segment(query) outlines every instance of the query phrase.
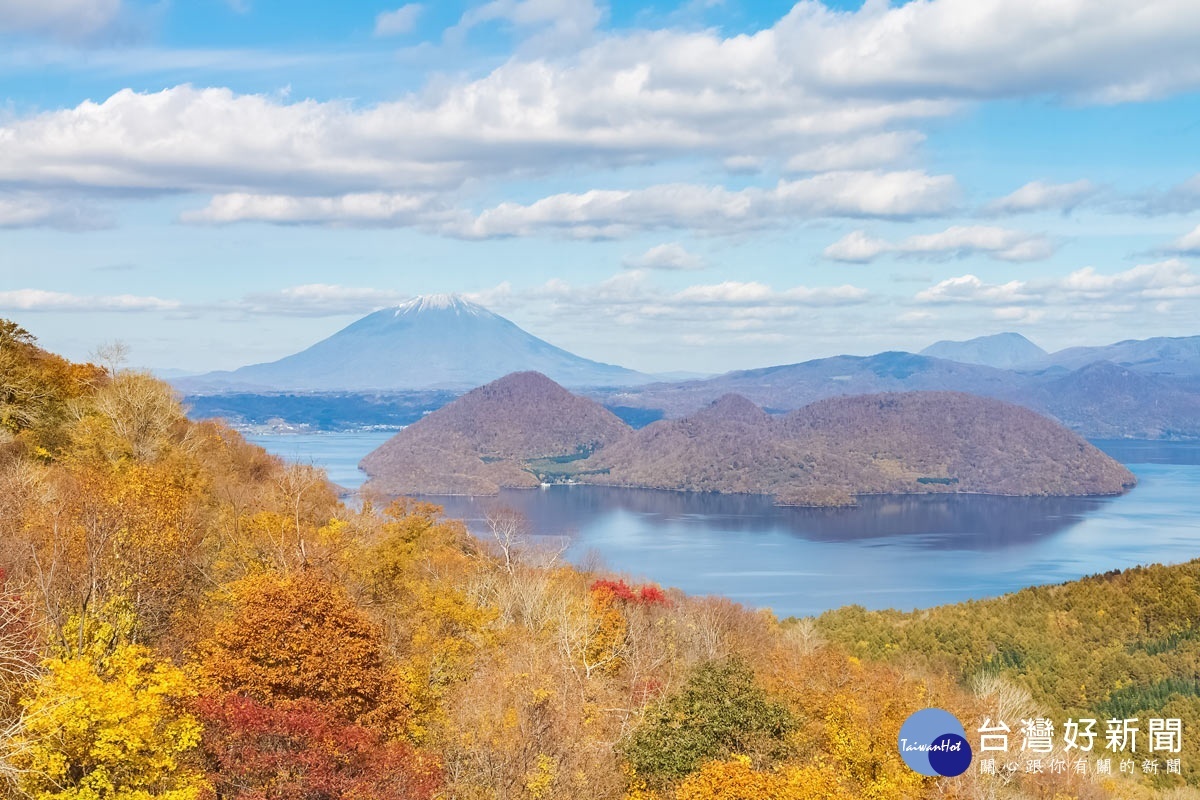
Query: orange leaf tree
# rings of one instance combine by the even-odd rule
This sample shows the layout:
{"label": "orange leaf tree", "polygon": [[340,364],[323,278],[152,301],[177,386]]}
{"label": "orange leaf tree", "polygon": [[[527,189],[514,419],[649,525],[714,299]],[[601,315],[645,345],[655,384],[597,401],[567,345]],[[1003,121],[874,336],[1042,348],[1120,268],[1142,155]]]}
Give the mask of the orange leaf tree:
{"label": "orange leaf tree", "polygon": [[215,692],[241,694],[266,704],[305,699],[322,703],[346,719],[377,726],[388,731],[401,731],[408,711],[394,672],[384,660],[379,628],[355,605],[342,589],[322,578],[311,569],[290,575],[267,573],[246,578],[232,586],[232,611],[216,625],[210,638],[200,646],[203,675]]}

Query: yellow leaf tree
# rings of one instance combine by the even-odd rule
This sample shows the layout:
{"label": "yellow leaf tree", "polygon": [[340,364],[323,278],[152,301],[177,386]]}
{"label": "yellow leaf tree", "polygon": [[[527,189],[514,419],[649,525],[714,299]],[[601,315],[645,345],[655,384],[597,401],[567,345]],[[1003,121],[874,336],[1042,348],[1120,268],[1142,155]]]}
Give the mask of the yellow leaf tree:
{"label": "yellow leaf tree", "polygon": [[199,800],[209,789],[202,773],[191,762],[191,755],[200,741],[201,726],[183,707],[194,692],[184,673],[170,663],[157,660],[145,646],[122,644],[99,663],[84,657],[52,660],[29,701],[20,753],[21,791],[35,800]]}

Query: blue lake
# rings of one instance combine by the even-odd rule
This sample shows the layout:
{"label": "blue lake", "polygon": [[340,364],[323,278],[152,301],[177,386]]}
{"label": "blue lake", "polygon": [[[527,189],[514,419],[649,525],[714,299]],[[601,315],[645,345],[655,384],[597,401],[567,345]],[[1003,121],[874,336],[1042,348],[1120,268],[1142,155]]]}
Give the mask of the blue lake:
{"label": "blue lake", "polygon": [[[607,568],[697,594],[721,594],[751,606],[770,607],[780,616],[813,614],[855,602],[869,608],[916,608],[997,595],[1031,585],[1061,582],[1094,573],[1148,563],[1176,563],[1200,556],[1200,443],[1096,442],[1128,466],[1140,480],[1136,490],[1117,498],[1009,498],[972,495],[867,497],[854,509],[804,509],[775,507],[767,498],[570,486],[504,491],[497,497],[436,497],[449,517],[463,519],[475,534],[487,535],[486,516],[503,507],[522,513],[533,536],[563,537],[567,557],[578,563],[599,561]],[[364,480],[356,462],[389,437],[389,433],[359,433],[252,436],[248,438],[280,456],[325,467],[334,483],[354,489]]]}

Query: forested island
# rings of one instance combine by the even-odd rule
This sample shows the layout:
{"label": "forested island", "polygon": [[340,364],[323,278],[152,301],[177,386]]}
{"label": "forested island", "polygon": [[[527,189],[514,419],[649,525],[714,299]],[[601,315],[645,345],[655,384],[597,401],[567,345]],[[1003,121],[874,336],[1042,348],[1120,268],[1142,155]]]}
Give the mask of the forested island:
{"label": "forested island", "polygon": [[1064,427],[1025,408],[995,400],[951,392],[917,392],[831,398],[783,415],[770,415],[740,395],[727,395],[699,412],[679,420],[661,420],[635,431],[594,401],[574,395],[539,373],[515,373],[471,392],[398,433],[361,463],[374,489],[391,494],[494,494],[501,488],[534,487],[543,482],[567,481],[639,488],[772,495],[781,505],[852,505],[855,494],[963,492],[1011,495],[1111,495],[1128,490],[1136,481],[1125,468]]}
{"label": "forested island", "polygon": [[[699,598],[623,576],[574,568],[498,519],[491,537],[476,538],[429,503],[344,506],[320,470],[275,459],[218,422],[190,423],[169,387],[145,374],[66,361],[39,348],[31,335],[12,323],[0,322],[0,796],[10,800],[292,800],[432,800],[436,798],[527,800],[903,800],[919,798],[1150,798],[1167,788],[1175,800],[1195,797],[1200,700],[1195,682],[1198,563],[1142,569],[909,615],[844,609],[814,620],[781,619],[715,597]],[[971,738],[985,718],[1104,712],[1179,717],[1186,721],[1182,775],[970,770],[955,779],[926,778],[904,766],[896,747],[898,727],[913,710],[941,706],[962,719]],[[598,414],[582,445],[620,430]]]}

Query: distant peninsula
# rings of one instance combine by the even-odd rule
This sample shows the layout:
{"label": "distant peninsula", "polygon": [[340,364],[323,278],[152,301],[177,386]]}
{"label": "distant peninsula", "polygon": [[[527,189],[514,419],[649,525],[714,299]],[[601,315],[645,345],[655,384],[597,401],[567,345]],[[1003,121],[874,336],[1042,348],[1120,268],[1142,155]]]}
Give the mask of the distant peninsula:
{"label": "distant peninsula", "polygon": [[514,373],[473,391],[406,428],[362,460],[371,489],[388,494],[494,494],[502,488],[532,488],[544,483],[575,482],[634,488],[769,495],[783,505],[829,506],[852,505],[856,495],[960,492],[1023,496],[1115,495],[1130,489],[1137,481],[1127,469],[1061,425],[1025,408],[993,399],[952,392],[909,392],[830,398],[782,415],[771,415],[740,395],[727,395],[687,418],[659,421],[635,431],[597,403],[571,393],[538,372]]}

